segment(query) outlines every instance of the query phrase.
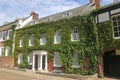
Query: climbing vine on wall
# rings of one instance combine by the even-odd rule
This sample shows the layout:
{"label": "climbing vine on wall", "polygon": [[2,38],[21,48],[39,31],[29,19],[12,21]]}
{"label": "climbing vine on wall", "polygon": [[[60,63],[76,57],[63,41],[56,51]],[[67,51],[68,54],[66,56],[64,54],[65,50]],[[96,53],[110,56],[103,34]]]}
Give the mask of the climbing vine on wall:
{"label": "climbing vine on wall", "polygon": [[14,53],[13,51],[12,53],[13,45],[14,39],[13,41],[14,37],[13,39],[14,35],[15,27],[17,25],[12,25],[10,29],[12,29],[12,37],[8,40],[4,41],[5,45],[4,53],[5,55],[6,47],[10,47],[10,52],[9,56],[14,56],[13,52]]}
{"label": "climbing vine on wall", "polygon": [[[24,28],[20,29],[16,31],[15,50],[15,58],[17,62],[18,54],[19,53],[23,53],[24,55],[24,62],[25,64],[29,62],[27,62],[27,57],[30,52],[37,50],[44,50],[48,51],[48,59],[54,59],[54,52],[56,51],[60,52],[60,56],[63,68],[65,69],[66,73],[74,73],[86,75],[87,74],[92,74],[96,73],[97,63],[97,58],[99,51],[100,53],[101,48],[100,48],[101,46],[105,48],[104,45],[108,45],[105,42],[107,40],[111,41],[114,40],[110,37],[113,36],[108,34],[110,33],[103,33],[107,31],[107,29],[103,29],[102,29],[104,25],[107,28],[110,26],[105,25],[111,23],[111,22],[102,23],[97,27],[93,17],[89,15],[90,16],[78,16],[67,19],[63,19],[58,21],[52,22],[47,22],[34,25]],[[73,27],[78,27],[79,29],[79,41],[73,42],[71,40],[71,34],[73,30]],[[60,29],[62,30],[62,34],[61,43],[57,44],[54,44],[54,37],[56,30],[58,30]],[[78,53],[80,67],[76,69],[77,68],[72,68],[73,60],[73,54],[74,52]],[[47,41],[46,45],[40,45],[40,39],[42,35],[42,34],[46,33]],[[29,37],[31,34],[35,34],[35,42],[34,46],[29,46]],[[24,43],[23,47],[19,47],[20,44],[19,44],[21,36],[24,36]],[[101,37],[105,38],[102,41],[102,42],[100,40]],[[105,43],[103,44],[102,44],[103,41]],[[100,32],[99,30],[100,27]],[[109,31],[112,29],[108,30]],[[101,31],[103,30],[104,32]],[[103,36],[106,35],[105,37]],[[102,33],[104,34],[101,34]]]}

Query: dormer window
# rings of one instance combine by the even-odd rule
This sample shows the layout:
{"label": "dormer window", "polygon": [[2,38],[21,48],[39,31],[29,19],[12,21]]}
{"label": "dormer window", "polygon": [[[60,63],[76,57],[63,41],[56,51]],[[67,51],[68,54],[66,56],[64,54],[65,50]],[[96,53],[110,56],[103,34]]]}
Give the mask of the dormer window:
{"label": "dormer window", "polygon": [[74,27],[73,30],[71,40],[74,41],[79,41],[79,36],[78,27]]}
{"label": "dormer window", "polygon": [[66,17],[72,15],[72,13],[71,12],[67,12],[63,14],[63,17]]}
{"label": "dormer window", "polygon": [[56,44],[57,43],[61,43],[61,30],[57,30],[55,35],[54,38],[54,43]]}
{"label": "dormer window", "polygon": [[30,46],[34,46],[34,34],[32,34],[31,36],[30,34],[29,45]]}

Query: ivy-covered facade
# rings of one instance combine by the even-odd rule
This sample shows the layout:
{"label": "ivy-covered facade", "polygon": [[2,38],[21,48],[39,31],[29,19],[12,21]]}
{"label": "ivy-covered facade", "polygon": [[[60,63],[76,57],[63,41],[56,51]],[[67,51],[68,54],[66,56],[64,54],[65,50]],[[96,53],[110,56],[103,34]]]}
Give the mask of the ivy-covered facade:
{"label": "ivy-covered facade", "polygon": [[[36,59],[32,60],[36,62],[36,65],[32,66],[33,71],[35,69],[43,68],[40,70],[60,70],[63,72],[69,73],[86,74],[92,74],[96,73],[97,62],[97,58],[99,46],[98,41],[97,27],[95,23],[94,18],[91,16],[84,16],[82,17],[79,16],[68,19],[65,19],[54,22],[51,22],[34,25],[29,27],[20,29],[16,31],[15,48],[15,61],[19,60],[18,59],[18,55],[19,53],[23,53],[23,62],[21,66],[22,68],[23,64],[25,67],[29,67],[28,57],[30,53],[35,56],[31,59],[39,57],[38,58],[37,60]],[[61,40],[59,43],[55,43],[55,39],[56,33],[57,30],[61,30],[60,34],[61,36]],[[42,41],[41,43],[42,34],[46,34],[46,44],[42,45],[41,46]],[[34,33],[33,40],[33,45],[30,45],[30,36],[33,35]],[[39,66],[41,65],[37,63],[37,61],[41,60],[42,64],[46,64],[43,66]],[[22,46],[23,47],[20,47],[21,43],[21,37],[23,37]],[[59,58],[60,59],[59,61],[55,61],[55,57]],[[41,55],[43,52],[42,58],[44,59],[39,58],[40,56],[37,55]],[[56,57],[55,54],[57,52],[59,53]],[[74,36],[75,40],[73,39],[72,41],[72,36]],[[77,32],[77,35],[73,32]],[[60,66],[57,66],[57,64],[59,65],[60,63]],[[49,64],[53,64],[54,65],[49,65]],[[76,30],[73,29],[77,28],[76,29]],[[47,62],[45,61],[47,60]],[[87,24],[88,23],[90,24]],[[77,36],[78,35],[80,36]],[[79,38],[76,38],[77,37]],[[47,56],[47,59],[46,58]]]}
{"label": "ivy-covered facade", "polygon": [[[110,64],[106,61],[113,58],[110,57],[112,56],[118,57],[118,62],[120,59],[117,55],[119,55],[119,48],[120,50],[119,41],[119,24],[120,20],[119,15],[119,5],[120,3],[115,3],[117,4],[106,6],[108,7],[103,7],[98,10],[92,12],[91,14],[82,16],[77,16],[54,21],[44,22],[25,27],[18,29],[17,30],[14,26],[13,28],[13,32],[12,39],[5,42],[5,45],[9,45],[12,49],[14,47],[13,53],[11,49],[11,55],[15,57],[14,58],[15,66],[17,66],[21,68],[28,68],[34,71],[37,70],[43,71],[58,72],[71,73],[83,75],[92,75],[96,73],[98,73],[100,77],[101,77],[107,73],[107,68],[111,68],[110,66],[106,68],[105,64]],[[117,31],[114,30],[116,30],[115,26],[117,26]],[[114,16],[115,18],[117,20],[114,20]],[[119,67],[119,65],[116,66]],[[118,16],[117,18],[115,17]],[[117,21],[117,25],[116,24]]]}

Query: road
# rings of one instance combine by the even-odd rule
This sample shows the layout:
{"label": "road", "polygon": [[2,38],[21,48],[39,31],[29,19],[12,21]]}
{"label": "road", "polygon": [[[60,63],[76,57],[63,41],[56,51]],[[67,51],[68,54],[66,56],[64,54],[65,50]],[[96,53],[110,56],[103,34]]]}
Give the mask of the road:
{"label": "road", "polygon": [[[2,68],[0,68],[0,80],[76,80],[76,79],[66,78],[62,77],[50,76],[39,74],[34,73],[36,72],[30,71],[26,71],[28,72],[22,71],[14,70]],[[120,79],[114,79],[108,78],[104,78],[102,79],[86,79],[89,80],[120,80]],[[80,80],[82,79],[77,79],[79,80]]]}
{"label": "road", "polygon": [[27,72],[15,70],[8,69],[0,68],[0,80],[74,80],[76,79],[67,78],[57,77],[53,76],[49,76],[38,74],[34,73],[36,72],[28,71]]}

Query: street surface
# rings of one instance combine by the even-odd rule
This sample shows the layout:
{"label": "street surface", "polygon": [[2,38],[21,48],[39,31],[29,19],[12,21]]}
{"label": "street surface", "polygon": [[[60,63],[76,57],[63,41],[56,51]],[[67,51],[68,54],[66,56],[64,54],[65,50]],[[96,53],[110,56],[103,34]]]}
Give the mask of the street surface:
{"label": "street surface", "polygon": [[[74,79],[61,77],[51,76],[44,75],[40,74],[36,74],[35,72],[31,71],[26,71],[28,72],[22,71],[14,70],[2,68],[0,68],[0,80],[81,80],[79,79]],[[88,80],[120,80],[120,79],[112,79],[108,78],[104,78],[102,79],[85,79]]]}

